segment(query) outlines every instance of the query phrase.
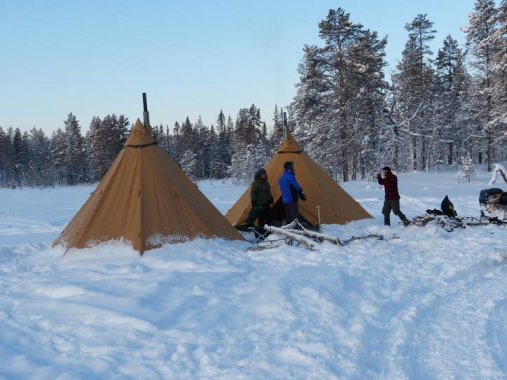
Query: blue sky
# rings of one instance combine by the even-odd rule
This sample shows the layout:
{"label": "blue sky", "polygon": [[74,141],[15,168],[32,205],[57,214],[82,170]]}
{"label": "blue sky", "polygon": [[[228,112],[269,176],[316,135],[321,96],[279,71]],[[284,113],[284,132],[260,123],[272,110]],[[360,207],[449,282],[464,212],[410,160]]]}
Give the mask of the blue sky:
{"label": "blue sky", "polygon": [[262,116],[270,125],[275,104],[285,106],[292,100],[299,77],[297,71],[304,44],[319,44],[317,23],[326,16],[329,9],[341,7],[350,13],[352,20],[389,38],[387,49],[388,73],[395,67],[407,38],[404,25],[420,13],[426,13],[438,32],[432,46],[435,53],[448,33],[464,44],[464,35],[459,29],[466,25],[475,0],[270,0],[243,1],[237,0],[148,0],[142,1],[120,0],[33,0],[13,1],[3,0],[0,5],[0,124],[4,129],[10,126],[26,130],[35,126],[49,133],[62,126],[67,114],[72,111],[80,121],[83,131],[87,130],[92,117],[96,115],[102,117],[109,113],[124,114],[132,121],[142,117],[142,92],[147,92],[151,124],[172,125],[188,116],[193,122],[200,114],[207,125],[214,124],[221,108],[235,120],[239,108],[248,107],[253,103],[261,108]]}

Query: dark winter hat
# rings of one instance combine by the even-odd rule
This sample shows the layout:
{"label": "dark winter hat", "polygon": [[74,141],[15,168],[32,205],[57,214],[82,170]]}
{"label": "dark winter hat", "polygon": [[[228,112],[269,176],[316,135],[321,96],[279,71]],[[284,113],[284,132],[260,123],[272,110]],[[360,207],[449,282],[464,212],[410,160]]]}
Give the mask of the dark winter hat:
{"label": "dark winter hat", "polygon": [[259,178],[263,175],[267,174],[266,170],[263,168],[261,168],[257,170],[255,174],[255,178]]}
{"label": "dark winter hat", "polygon": [[294,168],[294,162],[290,161],[286,161],[283,166],[285,170],[293,170]]}
{"label": "dark winter hat", "polygon": [[388,166],[386,166],[381,169],[389,172],[391,172],[391,168]]}

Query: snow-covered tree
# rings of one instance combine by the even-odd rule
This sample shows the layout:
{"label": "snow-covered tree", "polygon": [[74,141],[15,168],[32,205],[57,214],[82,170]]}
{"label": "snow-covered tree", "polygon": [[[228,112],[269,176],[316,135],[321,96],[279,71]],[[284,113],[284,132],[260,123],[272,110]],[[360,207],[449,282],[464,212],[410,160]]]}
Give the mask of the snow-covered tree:
{"label": "snow-covered tree", "polygon": [[53,167],[53,171],[56,183],[61,184],[66,184],[66,173],[67,167],[66,162],[67,158],[66,153],[67,151],[66,136],[62,129],[58,128],[52,135],[50,141],[50,146],[51,160]]}
{"label": "snow-covered tree", "polygon": [[436,32],[433,28],[433,22],[427,19],[427,15],[419,14],[415,19],[406,24],[406,29],[409,33],[408,40],[403,51],[401,60],[397,67],[398,72],[393,76],[397,94],[397,118],[405,139],[407,162],[407,170],[411,171],[415,169],[425,170],[429,165],[428,159],[431,153],[429,148],[430,140],[434,138],[434,124],[431,118],[434,113],[432,107],[433,73],[429,57],[432,53],[428,43],[433,39]]}
{"label": "snow-covered tree", "polygon": [[273,115],[273,123],[272,132],[270,138],[270,142],[272,149],[276,149],[282,142],[284,138],[284,113],[283,108],[278,109],[276,104]]}
{"label": "snow-covered tree", "polygon": [[9,187],[9,173],[11,164],[12,150],[12,146],[11,141],[9,137],[5,132],[0,126],[0,187]]}
{"label": "snow-covered tree", "polygon": [[461,157],[461,172],[464,179],[468,182],[470,182],[473,177],[475,170],[474,171],[473,161],[469,153],[466,155]]}
{"label": "snow-covered tree", "polygon": [[490,44],[492,48],[491,61],[491,67],[494,80],[491,83],[492,90],[491,107],[491,127],[494,131],[494,140],[495,157],[499,160],[503,161],[507,160],[507,0],[502,0],[496,10],[494,18],[495,26],[494,30],[490,33],[485,42],[486,44]]}
{"label": "snow-covered tree", "polygon": [[465,125],[458,123],[463,119],[464,95],[466,88],[467,76],[464,64],[464,56],[462,51],[459,47],[458,42],[448,34],[443,43],[443,47],[438,51],[435,63],[436,75],[435,108],[436,114],[435,118],[438,128],[438,141],[436,145],[437,152],[436,157],[439,163],[452,164],[456,162],[464,147],[464,141],[470,135],[465,133]]}
{"label": "snow-covered tree", "polygon": [[364,29],[362,25],[353,23],[349,14],[339,7],[337,10],[330,10],[326,18],[319,23],[319,36],[324,40],[324,46],[305,46],[303,59],[299,67],[300,81],[297,85],[297,92],[289,108],[291,115],[296,121],[296,135],[317,162],[324,167],[334,167],[339,169],[341,178],[346,181],[358,174],[364,177],[376,161],[372,155],[376,148],[372,145],[371,132],[375,133],[383,122],[382,113],[386,84],[383,79],[384,53],[386,39],[379,39],[376,32]]}
{"label": "snow-covered tree", "polygon": [[65,129],[65,160],[64,164],[65,172],[65,180],[67,185],[74,185],[86,181],[85,172],[84,152],[83,139],[78,121],[75,115],[70,113],[64,123]]}
{"label": "snow-covered tree", "polygon": [[[471,54],[473,71],[477,85],[476,99],[482,104],[481,110],[480,131],[483,135],[484,148],[488,170],[492,171],[495,154],[495,147],[504,136],[505,118],[507,91],[505,75],[507,73],[506,62],[505,19],[505,1],[501,2],[500,9],[496,10],[494,0],[477,0],[473,12],[469,14],[469,24],[465,31],[467,35],[467,44]],[[479,162],[482,162],[482,155],[479,155]]]}
{"label": "snow-covered tree", "polygon": [[109,145],[107,132],[100,118],[98,117],[93,117],[90,124],[89,131],[87,135],[87,141],[90,143],[88,148],[89,154],[90,180],[95,181],[100,180],[106,172],[111,163],[111,156],[109,150]]}
{"label": "snow-covered tree", "polygon": [[28,147],[26,139],[23,139],[22,133],[19,128],[16,128],[14,132],[12,144],[13,164],[13,184],[19,187],[24,183],[24,177],[28,167]]}
{"label": "snow-covered tree", "polygon": [[228,174],[228,169],[231,164],[232,148],[231,144],[232,138],[232,132],[228,129],[225,116],[221,109],[217,119],[217,128],[218,134],[216,142],[216,147],[213,152],[212,161],[212,167],[211,169],[213,178],[225,178]]}
{"label": "snow-covered tree", "polygon": [[186,174],[189,177],[194,180],[198,179],[197,178],[197,154],[190,150],[186,150],[183,154],[180,164],[182,169]]}
{"label": "snow-covered tree", "polygon": [[195,146],[192,147],[196,155],[196,178],[199,179],[209,178],[210,172],[211,151],[214,147],[215,143],[215,133],[211,134],[209,129],[204,124],[200,115],[195,123],[194,131],[195,137]]}
{"label": "snow-covered tree", "polygon": [[265,126],[261,119],[260,109],[253,105],[249,108],[242,108],[238,113],[236,124],[233,135],[232,144],[233,153],[231,159],[231,166],[229,172],[231,176],[239,180],[245,180],[253,178],[256,168],[265,164],[270,153],[270,145],[265,134]]}
{"label": "snow-covered tree", "polygon": [[50,142],[42,130],[34,128],[30,131],[29,138],[29,145],[28,143],[29,151],[29,160],[27,180],[26,183],[30,186],[44,187],[53,186],[55,182],[54,173],[51,165],[50,146]]}
{"label": "snow-covered tree", "polygon": [[368,30],[362,30],[357,39],[350,49],[350,58],[354,63],[350,74],[353,86],[356,90],[356,95],[351,104],[354,116],[351,130],[350,147],[352,168],[351,175],[354,180],[358,174],[363,178],[369,178],[378,168],[380,164],[376,155],[380,142],[376,137],[380,126],[384,124],[383,113],[387,84],[384,79],[383,69],[385,64],[384,58],[385,54],[384,50],[387,43],[387,37],[379,40],[376,32]]}

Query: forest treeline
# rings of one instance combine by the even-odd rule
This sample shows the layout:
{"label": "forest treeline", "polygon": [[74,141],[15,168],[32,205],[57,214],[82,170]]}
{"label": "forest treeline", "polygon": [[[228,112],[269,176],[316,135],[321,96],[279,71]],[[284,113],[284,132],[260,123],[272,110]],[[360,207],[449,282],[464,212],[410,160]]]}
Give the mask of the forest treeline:
{"label": "forest treeline", "polygon": [[[41,187],[60,185],[71,185],[94,182],[100,180],[124,145],[132,127],[127,117],[115,114],[92,118],[87,132],[83,135],[78,118],[70,112],[62,128],[58,128],[49,138],[41,129],[33,128],[29,131],[22,132],[19,128],[9,128],[5,132],[0,126],[0,187],[20,187],[24,186]],[[217,119],[216,126],[207,127],[200,118],[193,123],[187,118],[182,123],[176,122],[172,128],[162,126],[152,126],[152,134],[158,145],[171,156],[192,179],[219,179],[231,177],[240,180],[250,178],[251,173],[264,164],[271,156],[273,147],[281,143],[283,134],[283,111],[275,106],[277,133],[268,134],[265,123],[261,121],[260,110],[253,105],[239,111],[235,123],[220,110]]]}
{"label": "forest treeline", "polygon": [[[507,161],[507,0],[477,0],[469,15],[469,24],[463,29],[467,43],[461,47],[452,35],[446,36],[437,52],[432,51],[429,44],[436,34],[433,22],[423,13],[406,23],[407,40],[398,64],[390,78],[386,78],[385,50],[388,39],[354,21],[343,8],[331,9],[319,25],[320,44],[304,46],[295,97],[287,107],[289,128],[311,157],[338,180],[369,178],[382,166],[389,165],[398,171],[430,170],[443,165],[460,166],[463,162],[485,164],[491,171],[494,161]],[[82,133],[79,120],[71,113],[60,127],[48,137],[38,128],[23,132],[18,128],[0,128],[0,187],[70,185],[98,181],[122,148],[132,125],[124,115],[109,115],[93,118],[86,133]],[[153,134],[158,143],[193,179],[226,178],[249,180],[256,169],[266,163],[283,138],[283,110],[276,106],[266,125],[259,108],[252,105],[239,110],[234,119],[220,111],[213,126],[204,125],[201,118],[153,127]]]}

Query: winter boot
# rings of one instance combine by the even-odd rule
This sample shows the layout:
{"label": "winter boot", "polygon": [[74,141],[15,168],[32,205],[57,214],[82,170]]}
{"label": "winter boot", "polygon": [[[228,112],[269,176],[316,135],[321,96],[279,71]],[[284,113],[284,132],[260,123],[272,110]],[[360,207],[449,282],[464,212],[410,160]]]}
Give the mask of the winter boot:
{"label": "winter boot", "polygon": [[406,218],[403,218],[402,221],[404,226],[406,227],[410,225],[410,221]]}
{"label": "winter boot", "polygon": [[386,226],[390,226],[390,218],[386,217],[384,219],[384,225]]}

